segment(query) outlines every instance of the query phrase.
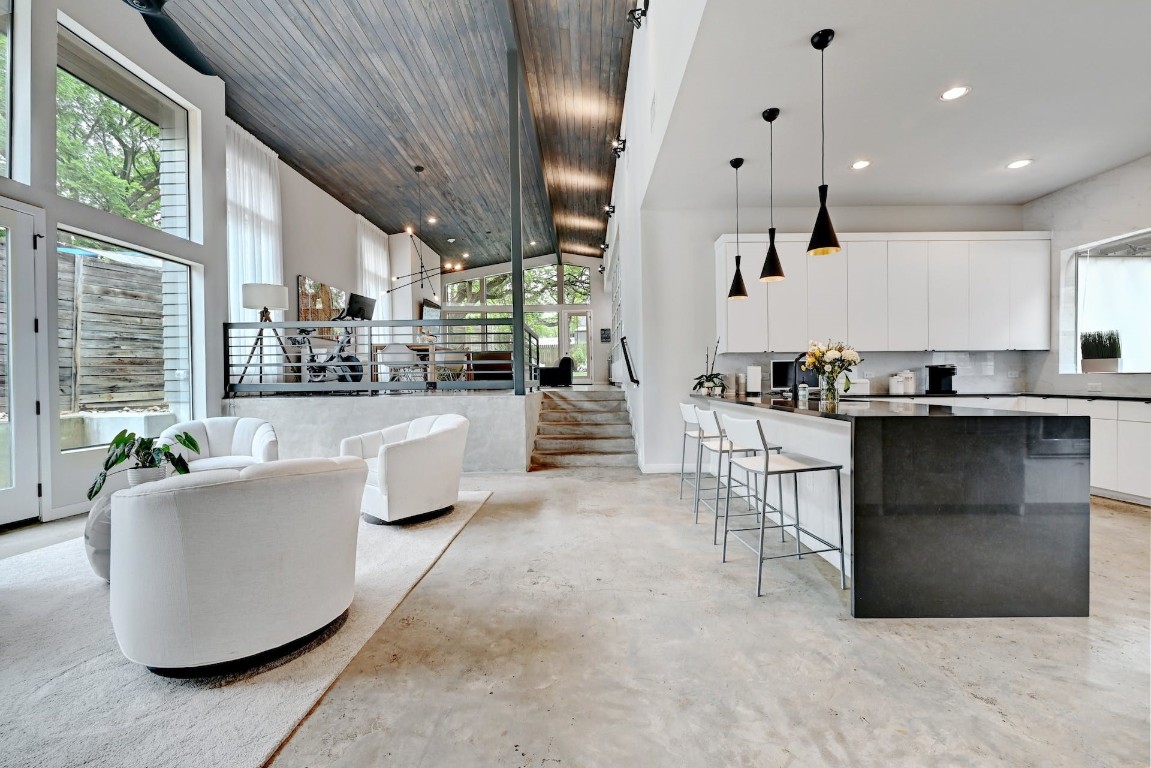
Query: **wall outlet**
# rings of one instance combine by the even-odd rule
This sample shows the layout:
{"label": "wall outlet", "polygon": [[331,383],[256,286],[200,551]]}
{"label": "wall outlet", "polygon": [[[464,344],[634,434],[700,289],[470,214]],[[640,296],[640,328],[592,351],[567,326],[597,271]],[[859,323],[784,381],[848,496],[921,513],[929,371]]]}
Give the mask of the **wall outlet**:
{"label": "wall outlet", "polygon": [[1088,383],[1087,387],[1087,391],[1091,393],[1095,393],[1102,392],[1102,385],[1099,383]]}

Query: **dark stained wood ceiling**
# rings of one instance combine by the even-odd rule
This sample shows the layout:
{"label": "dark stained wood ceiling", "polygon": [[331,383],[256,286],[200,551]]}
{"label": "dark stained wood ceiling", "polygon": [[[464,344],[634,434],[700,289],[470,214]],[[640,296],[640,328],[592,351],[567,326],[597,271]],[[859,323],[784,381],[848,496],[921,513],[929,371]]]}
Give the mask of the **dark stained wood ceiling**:
{"label": "dark stained wood ceiling", "polygon": [[[419,188],[412,166],[424,165],[423,214],[439,223],[416,225],[427,243],[447,261],[469,252],[468,267],[505,262],[510,259],[507,118],[506,0],[213,0],[172,0],[165,8],[220,72],[227,85],[228,114],[318,186],[390,234],[414,225],[419,217]],[[607,227],[602,208],[610,194],[614,160],[606,143],[620,128],[631,29],[626,20],[629,0],[513,0],[526,69],[529,99],[522,129],[524,256],[555,253],[555,231],[565,251],[597,255]]]}
{"label": "dark stained wood ceiling", "polygon": [[636,6],[635,0],[513,0],[524,59],[529,97],[542,148],[546,183],[562,251],[600,257],[608,223],[603,208],[610,203],[615,159],[610,150],[610,140],[619,135],[634,27],[627,21],[627,10]]}

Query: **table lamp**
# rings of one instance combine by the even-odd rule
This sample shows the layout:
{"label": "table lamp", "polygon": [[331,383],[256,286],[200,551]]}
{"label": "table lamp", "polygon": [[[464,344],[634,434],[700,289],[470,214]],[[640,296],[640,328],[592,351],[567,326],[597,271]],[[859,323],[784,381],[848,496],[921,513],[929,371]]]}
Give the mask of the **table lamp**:
{"label": "table lamp", "polygon": [[[242,284],[242,303],[244,308],[260,310],[260,323],[271,323],[271,311],[289,309],[289,292],[287,286],[259,283]],[[260,355],[259,380],[263,383],[264,354],[263,343],[265,328],[259,328],[238,383],[242,383],[258,349]],[[288,356],[277,328],[270,328],[271,333],[275,335],[286,360]]]}

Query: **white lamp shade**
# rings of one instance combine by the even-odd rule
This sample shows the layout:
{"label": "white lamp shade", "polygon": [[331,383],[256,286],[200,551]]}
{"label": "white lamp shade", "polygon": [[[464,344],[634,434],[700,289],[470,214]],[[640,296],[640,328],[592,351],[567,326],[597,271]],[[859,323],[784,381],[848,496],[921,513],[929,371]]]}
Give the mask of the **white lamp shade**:
{"label": "white lamp shade", "polygon": [[289,292],[286,286],[272,284],[250,283],[242,285],[242,303],[245,308],[254,309],[285,310],[289,308]]}

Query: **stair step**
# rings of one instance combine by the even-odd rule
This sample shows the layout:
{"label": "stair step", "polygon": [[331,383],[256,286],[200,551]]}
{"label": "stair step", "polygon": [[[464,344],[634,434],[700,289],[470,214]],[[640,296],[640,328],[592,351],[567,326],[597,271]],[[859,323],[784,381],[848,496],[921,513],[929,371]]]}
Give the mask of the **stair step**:
{"label": "stair step", "polygon": [[623,437],[570,437],[538,436],[535,445],[536,451],[542,454],[557,453],[601,453],[634,452],[634,442],[631,436]]}
{"label": "stair step", "polygon": [[577,390],[557,389],[544,392],[544,400],[563,400],[576,401],[599,400],[612,400],[625,401],[623,390]]}
{"label": "stair step", "polygon": [[552,437],[564,436],[583,437],[633,437],[630,425],[625,423],[617,424],[585,423],[559,423],[541,422],[538,426],[537,435],[541,437],[547,436]]}
{"label": "stair step", "polygon": [[626,424],[630,425],[629,413],[625,411],[591,412],[561,411],[555,410],[541,410],[540,415],[540,423],[549,423],[578,424],[580,423],[611,424],[619,425]]}
{"label": "stair step", "polygon": [[622,400],[551,400],[545,399],[541,405],[541,411],[584,412],[627,412],[626,402]]}
{"label": "stair step", "polygon": [[532,469],[572,467],[637,467],[637,458],[634,452],[607,453],[553,454],[541,453],[537,451],[532,454]]}

